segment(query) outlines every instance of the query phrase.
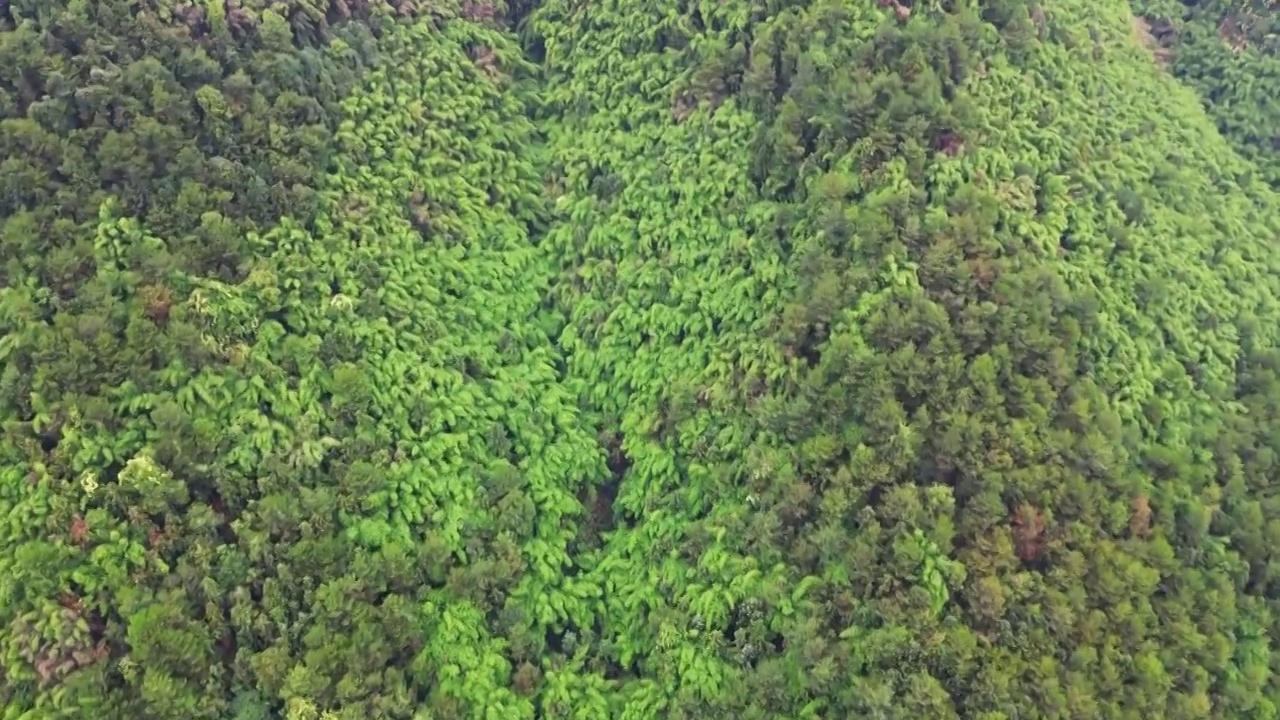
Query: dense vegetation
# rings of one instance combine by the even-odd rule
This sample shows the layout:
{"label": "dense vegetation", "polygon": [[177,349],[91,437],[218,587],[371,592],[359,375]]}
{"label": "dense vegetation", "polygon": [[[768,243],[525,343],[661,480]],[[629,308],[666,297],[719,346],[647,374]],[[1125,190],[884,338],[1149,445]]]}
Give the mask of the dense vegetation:
{"label": "dense vegetation", "polygon": [[1134,0],[1134,12],[1139,14],[1139,33],[1148,32],[1147,42],[1154,46],[1170,71],[1200,93],[1207,114],[1216,121],[1221,132],[1235,143],[1237,151],[1255,162],[1255,170],[1274,187],[1280,186],[1280,76],[1280,7],[1272,0]]}
{"label": "dense vegetation", "polygon": [[0,4],[0,414],[0,704],[3,720],[94,717],[324,720],[462,718],[1173,718],[1273,719],[1280,715],[1280,501],[1269,482],[1280,459],[1280,217],[1267,4],[1171,3],[1104,0],[957,2],[821,0],[595,2],[197,3],[13,0]]}

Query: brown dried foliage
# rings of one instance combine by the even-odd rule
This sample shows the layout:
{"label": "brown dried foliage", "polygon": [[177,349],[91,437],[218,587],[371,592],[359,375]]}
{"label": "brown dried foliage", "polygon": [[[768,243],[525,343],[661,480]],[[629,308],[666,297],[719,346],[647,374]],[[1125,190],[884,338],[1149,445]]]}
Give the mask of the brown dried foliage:
{"label": "brown dried foliage", "polygon": [[71,524],[69,532],[69,538],[71,542],[78,545],[82,545],[87,539],[89,531],[89,527],[86,520],[82,517],[76,514]]}
{"label": "brown dried foliage", "polygon": [[148,317],[156,324],[162,326],[167,324],[173,300],[171,291],[167,287],[156,285],[151,285],[144,288],[141,293],[141,297],[145,306],[145,311]]}
{"label": "brown dried foliage", "polygon": [[1152,528],[1153,513],[1146,495],[1138,495],[1131,504],[1132,513],[1129,524],[1130,535],[1138,539],[1148,537]]}
{"label": "brown dried foliage", "polygon": [[1020,559],[1027,563],[1034,562],[1039,556],[1044,544],[1044,534],[1046,527],[1046,522],[1040,510],[1029,504],[1024,503],[1015,510],[1012,521],[1013,537],[1016,551]]}

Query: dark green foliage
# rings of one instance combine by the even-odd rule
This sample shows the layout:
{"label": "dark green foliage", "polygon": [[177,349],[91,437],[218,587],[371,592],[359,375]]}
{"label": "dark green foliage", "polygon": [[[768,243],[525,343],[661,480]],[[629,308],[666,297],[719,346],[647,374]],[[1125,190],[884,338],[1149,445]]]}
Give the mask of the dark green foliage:
{"label": "dark green foliage", "polygon": [[[34,1],[0,5],[0,518],[0,700],[4,720],[95,717],[325,720],[461,718],[1275,718],[1279,504],[1269,486],[1280,451],[1280,283],[1274,242],[1280,199],[1266,181],[1269,113],[1233,115],[1233,100],[1265,89],[1266,70],[1215,57],[1196,34],[1213,12],[1233,12],[1258,58],[1270,58],[1266,8],[1200,5],[1178,17],[1174,77],[1159,67],[1164,54],[1121,2],[661,2],[158,4]],[[1221,97],[1200,81],[1221,65],[1238,74]]]}
{"label": "dark green foliage", "polygon": [[1274,187],[1280,187],[1280,47],[1280,16],[1274,3],[1264,0],[1207,0],[1180,2],[1165,0],[1133,0],[1134,12],[1143,17],[1146,28],[1155,28],[1160,36],[1149,36],[1149,44],[1161,47],[1157,52],[1166,58],[1170,71],[1201,94],[1206,111],[1239,152],[1256,163],[1248,172],[1255,172]]}

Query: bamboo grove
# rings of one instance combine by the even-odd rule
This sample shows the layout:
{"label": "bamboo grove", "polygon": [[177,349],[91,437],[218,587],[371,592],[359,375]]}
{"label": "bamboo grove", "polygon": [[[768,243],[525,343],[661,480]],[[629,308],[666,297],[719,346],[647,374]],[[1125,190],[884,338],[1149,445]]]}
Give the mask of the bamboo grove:
{"label": "bamboo grove", "polygon": [[257,2],[14,0],[0,4],[0,682],[2,720],[117,718],[240,720],[786,718],[1276,719],[1280,668],[1280,500],[1269,483],[1280,457],[1280,197],[1274,187],[1271,8],[1267,3],[800,0]]}

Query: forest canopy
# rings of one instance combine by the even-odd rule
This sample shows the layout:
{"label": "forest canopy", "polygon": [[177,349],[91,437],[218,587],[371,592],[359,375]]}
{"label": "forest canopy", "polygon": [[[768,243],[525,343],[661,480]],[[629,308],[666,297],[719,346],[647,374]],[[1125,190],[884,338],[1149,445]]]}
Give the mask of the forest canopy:
{"label": "forest canopy", "polygon": [[0,720],[423,720],[764,718],[1277,720],[1280,708],[1280,497],[1269,482],[1280,466],[1280,92],[1280,16],[1263,0],[992,0],[331,1],[0,0],[0,620]]}

